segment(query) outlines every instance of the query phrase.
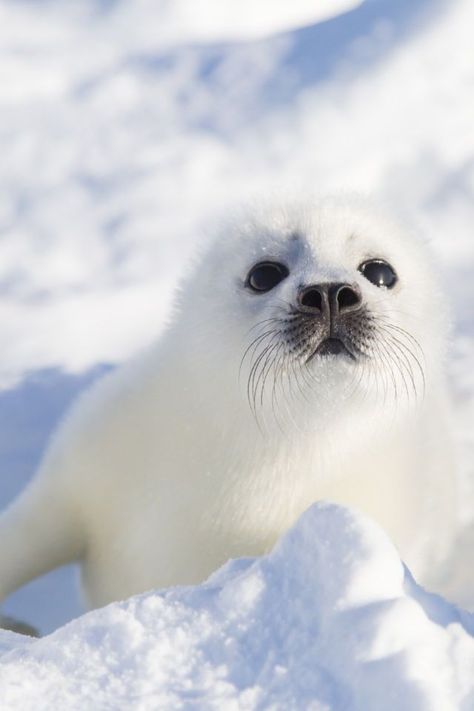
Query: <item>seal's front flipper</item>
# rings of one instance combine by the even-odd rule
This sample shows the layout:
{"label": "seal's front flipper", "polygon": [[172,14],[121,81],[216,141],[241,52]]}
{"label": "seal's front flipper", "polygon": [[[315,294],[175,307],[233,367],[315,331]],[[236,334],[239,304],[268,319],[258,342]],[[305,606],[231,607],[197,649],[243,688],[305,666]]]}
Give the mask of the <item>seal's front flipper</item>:
{"label": "seal's front flipper", "polygon": [[34,627],[26,623],[7,616],[0,615],[0,628],[14,632],[19,634],[26,635],[32,637],[39,637],[40,635],[38,630]]}
{"label": "seal's front flipper", "polygon": [[0,516],[0,604],[9,595],[22,585],[52,569],[81,558],[82,552],[84,548],[80,528],[77,524],[75,512],[54,477],[42,476],[36,478]]}

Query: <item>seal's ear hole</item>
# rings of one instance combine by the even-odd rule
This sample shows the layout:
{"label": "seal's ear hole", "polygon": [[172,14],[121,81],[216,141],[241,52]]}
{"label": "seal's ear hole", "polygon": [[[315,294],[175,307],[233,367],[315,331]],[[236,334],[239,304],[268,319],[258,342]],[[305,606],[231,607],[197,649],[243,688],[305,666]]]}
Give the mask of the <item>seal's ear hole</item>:
{"label": "seal's ear hole", "polygon": [[264,293],[269,291],[273,288],[289,275],[289,270],[285,265],[275,262],[261,262],[252,267],[246,279],[246,286],[252,291],[256,293]]}
{"label": "seal's ear hole", "polygon": [[394,269],[391,265],[383,260],[377,259],[373,259],[365,262],[359,266],[359,270],[365,278],[378,287],[382,287],[390,289],[395,285],[398,279]]}

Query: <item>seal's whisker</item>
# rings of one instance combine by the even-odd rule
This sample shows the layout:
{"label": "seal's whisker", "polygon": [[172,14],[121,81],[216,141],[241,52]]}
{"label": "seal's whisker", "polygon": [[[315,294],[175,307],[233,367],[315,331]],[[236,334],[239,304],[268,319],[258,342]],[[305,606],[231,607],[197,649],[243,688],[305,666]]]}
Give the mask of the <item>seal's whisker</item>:
{"label": "seal's whisker", "polygon": [[255,355],[255,354],[260,343],[270,336],[279,334],[281,332],[277,329],[273,329],[265,332],[256,337],[246,349],[244,353],[240,362],[239,369],[239,377],[240,379],[242,369],[245,361],[252,347],[254,347],[251,357],[251,363]]}
{"label": "seal's whisker", "polygon": [[[293,397],[292,389],[293,381],[290,376],[289,368],[291,365],[291,359],[290,355],[287,351],[283,356],[280,371],[280,378],[279,378],[282,400],[285,406],[285,410],[287,419],[296,429],[300,429],[294,418],[292,403]],[[288,387],[288,390],[285,386],[285,383]]]}
{"label": "seal's whisker", "polygon": [[[402,338],[390,332],[385,325],[380,328],[385,332],[386,336],[394,346],[399,351],[401,356],[404,360],[410,372],[410,376],[413,382],[414,389],[416,390],[416,380],[413,370],[413,366],[417,367],[421,380],[423,398],[426,388],[425,371],[418,357],[408,345],[404,343]],[[410,334],[403,331],[403,335],[409,336]]]}
{"label": "seal's whisker", "polygon": [[302,372],[302,369],[297,367],[299,364],[298,359],[292,358],[290,362],[291,364],[294,380],[298,389],[298,390],[307,403],[308,401],[307,395],[304,389],[301,385],[299,377],[299,373]]}
{"label": "seal's whisker", "polygon": [[284,433],[284,430],[280,422],[278,415],[278,399],[277,386],[279,382],[279,378],[281,371],[282,366],[281,364],[285,357],[284,350],[280,355],[275,356],[275,361],[272,368],[273,378],[272,391],[271,396],[271,400],[272,414],[277,425],[281,432]]}
{"label": "seal's whisker", "polygon": [[408,332],[403,329],[397,328],[391,325],[385,324],[383,328],[387,328],[390,330],[395,330],[401,334],[399,342],[406,349],[410,352],[410,354],[414,361],[414,363],[419,371],[423,384],[423,392],[426,388],[425,375],[425,369],[420,361],[420,358],[409,348],[407,344],[402,341],[401,336],[409,338],[411,342],[415,344],[420,353],[420,356],[426,367],[426,360],[425,355],[423,350],[416,339]]}
{"label": "seal's whisker", "polygon": [[281,347],[281,343],[273,344],[268,353],[261,369],[260,368],[260,373],[255,386],[255,391],[256,393],[261,382],[260,393],[260,405],[263,407],[264,400],[265,384],[270,370],[274,361],[275,349],[278,353],[278,351]]}
{"label": "seal's whisker", "polygon": [[421,356],[424,358],[424,352],[418,340],[408,331],[399,326],[394,324],[382,316],[378,319],[381,325],[391,330],[396,331],[401,335],[409,339],[413,344],[419,351]]}
{"label": "seal's whisker", "polygon": [[398,400],[398,390],[395,376],[393,372],[392,362],[390,357],[382,347],[382,345],[376,342],[375,346],[375,350],[378,356],[384,365],[383,371],[386,376],[385,382],[386,384],[383,404],[385,405],[388,394],[389,386],[389,378],[392,384],[395,400]]}
{"label": "seal's whisker", "polygon": [[[249,361],[247,384],[247,398],[256,419],[260,410],[264,417],[268,382],[272,380],[269,402],[273,418],[281,426],[281,415],[285,412],[284,419],[294,420],[295,400],[303,400],[310,405],[314,404],[311,394],[319,387],[321,381],[317,378],[313,363],[319,345],[324,337],[320,321],[311,314],[300,310],[288,302],[278,298],[280,303],[273,307],[282,313],[262,320],[252,326],[248,333],[261,329],[246,347],[239,366],[239,378],[245,362]],[[421,382],[423,394],[425,389],[424,353],[417,339],[410,333],[399,325],[392,323],[387,315],[378,313],[365,307],[347,316],[344,322],[344,345],[353,359],[357,361],[358,367],[350,371],[345,385],[344,398],[353,398],[356,391],[360,402],[364,402],[372,391],[375,400],[385,406],[390,397],[397,409],[401,399],[401,391],[405,400],[419,399]]]}
{"label": "seal's whisker", "polygon": [[[410,393],[413,392],[416,400],[416,387],[409,364],[404,357],[404,354],[390,336],[390,335],[386,333],[381,338],[381,342],[384,346],[385,352],[390,361],[393,366],[396,366],[408,400],[410,400]],[[409,385],[411,384],[412,390],[411,392]]]}
{"label": "seal's whisker", "polygon": [[251,334],[254,330],[269,323],[277,324],[280,323],[280,319],[276,317],[272,317],[270,318],[264,319],[252,325],[248,330],[245,335],[247,336]]}
{"label": "seal's whisker", "polygon": [[261,352],[253,363],[250,370],[247,385],[247,394],[248,398],[251,408],[256,416],[255,388],[254,386],[258,371],[260,363],[265,357],[269,350],[272,346],[271,342],[265,346],[262,352]]}
{"label": "seal's whisker", "polygon": [[407,350],[410,355],[412,355],[410,350],[406,349],[400,341],[389,336],[388,341],[392,349],[396,350],[399,355],[399,359],[403,366],[410,380],[416,400],[417,394],[417,388],[413,372],[413,369],[409,359],[406,354],[405,350]]}

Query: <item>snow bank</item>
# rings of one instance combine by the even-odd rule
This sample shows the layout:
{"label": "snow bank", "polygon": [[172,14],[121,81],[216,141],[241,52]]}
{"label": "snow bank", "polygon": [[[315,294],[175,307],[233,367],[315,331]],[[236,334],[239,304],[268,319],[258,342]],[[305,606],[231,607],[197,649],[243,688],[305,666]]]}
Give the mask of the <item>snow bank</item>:
{"label": "snow bank", "polygon": [[266,557],[231,561],[201,586],[178,588],[141,595],[87,614],[42,640],[26,642],[12,633],[2,633],[0,641],[4,649],[15,647],[0,658],[0,705],[2,709],[141,709],[303,709],[341,711],[455,711],[474,709],[474,616],[462,612],[416,586],[387,537],[375,524],[348,509],[324,503],[312,506]]}

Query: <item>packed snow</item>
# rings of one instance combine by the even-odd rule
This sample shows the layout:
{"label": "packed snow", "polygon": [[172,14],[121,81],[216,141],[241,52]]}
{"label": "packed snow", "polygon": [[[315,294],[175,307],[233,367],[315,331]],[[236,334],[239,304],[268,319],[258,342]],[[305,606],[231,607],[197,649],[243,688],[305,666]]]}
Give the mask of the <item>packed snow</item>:
{"label": "packed snow", "polygon": [[474,616],[462,612],[416,586],[385,534],[372,522],[354,512],[332,504],[314,504],[266,557],[231,561],[200,586],[178,588],[144,594],[85,615],[47,637],[16,646],[16,635],[4,632],[3,648],[14,647],[0,658],[0,707],[19,711],[59,709],[254,709],[357,711],[436,711],[470,711],[474,706]]}
{"label": "packed snow", "polygon": [[[471,0],[318,0],[240,0],[85,0],[81,2],[0,0],[0,384],[6,389],[0,397],[0,502],[3,507],[30,477],[52,430],[74,395],[103,371],[103,364],[118,364],[155,339],[168,316],[174,281],[220,211],[253,193],[287,185],[324,192],[341,188],[373,192],[429,237],[439,258],[455,324],[448,365],[455,399],[455,423],[460,463],[460,517],[467,533],[474,519],[474,345],[473,306],[474,142],[473,5]],[[259,709],[470,711],[474,708],[474,618],[416,586],[382,531],[352,511],[320,503],[307,512],[268,557],[231,562],[202,586],[150,593],[85,615],[38,641],[0,631],[0,709],[220,708]],[[5,610],[48,631],[79,613],[70,569],[42,579],[14,595]],[[473,535],[467,534],[458,547],[466,572],[472,571]],[[472,575],[463,598],[474,608]]]}

